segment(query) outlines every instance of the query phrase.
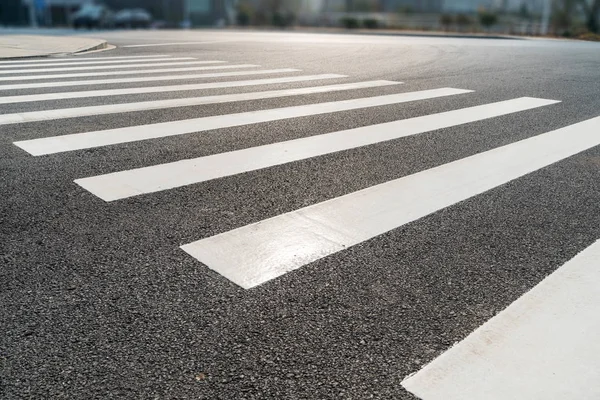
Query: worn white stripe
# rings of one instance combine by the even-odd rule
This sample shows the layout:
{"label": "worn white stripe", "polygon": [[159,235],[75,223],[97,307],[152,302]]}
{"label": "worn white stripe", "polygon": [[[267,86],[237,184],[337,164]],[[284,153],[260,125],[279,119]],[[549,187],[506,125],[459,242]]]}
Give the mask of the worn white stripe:
{"label": "worn white stripe", "polygon": [[117,144],[158,138],[231,127],[293,118],[366,108],[455,94],[460,94],[459,89],[437,89],[425,91],[373,97],[289,107],[215,116],[122,128],[65,135],[15,142],[15,144],[31,154],[36,156]]}
{"label": "worn white stripe", "polygon": [[68,92],[15,96],[0,97],[0,104],[6,104],[68,99],[98,97],[152,93],[175,92],[207,89],[240,87],[310,81],[340,78],[346,77],[345,75],[329,74],[297,76],[290,77],[247,80],[194,84],[134,88],[103,90]]}
{"label": "worn white stripe", "polygon": [[[462,109],[458,110],[336,132],[208,156],[113,173],[78,180],[77,183],[96,195],[107,201],[179,187],[204,181],[241,173],[364,146],[485,119],[547,105],[555,102],[541,99],[522,98],[509,101]],[[406,96],[404,101],[413,101],[431,97],[434,93],[418,93],[423,96]],[[459,90],[447,90],[447,92],[435,93],[435,97],[465,93]]]}
{"label": "worn white stripe", "polygon": [[251,288],[324,257],[338,252],[462,201],[492,189],[561,160],[600,144],[600,117],[514,143],[336,198],[182,246],[185,251],[209,267],[243,288]]}
{"label": "worn white stripe", "polygon": [[[403,386],[418,397],[425,400],[525,400],[600,399],[600,311],[600,239],[557,270],[507,308],[417,373],[401,382]],[[596,134],[600,127],[597,121]]]}
{"label": "worn white stripe", "polygon": [[189,42],[184,42],[162,43],[141,44],[118,46],[121,47],[125,48],[148,47],[172,46],[179,45],[186,45],[209,44],[220,43],[227,42],[223,40],[221,41],[211,41]]}
{"label": "worn white stripe", "polygon": [[162,58],[172,57],[169,55],[162,55],[152,55],[130,56],[106,57],[94,57],[60,58],[47,58],[31,60],[26,59],[18,60],[4,61],[0,61],[0,65],[9,64],[31,64],[46,63],[50,61],[55,62],[89,61],[104,60],[110,60],[133,59],[142,59],[164,57]]}
{"label": "worn white stripe", "polygon": [[[72,62],[51,62],[32,65],[0,65],[0,69],[13,69],[29,67],[42,68],[40,67],[69,66],[87,66],[95,64],[121,64],[147,62],[179,61],[188,60],[194,60],[197,58],[191,57],[184,57],[170,58],[166,59],[164,57],[160,58],[152,58],[140,60],[139,59],[127,60],[108,60],[98,59],[98,61],[87,61],[69,60]],[[22,72],[14,72],[18,74]],[[115,66],[116,69],[119,66]]]}
{"label": "worn white stripe", "polygon": [[59,74],[39,75],[14,76],[6,77],[0,77],[0,81],[17,81],[32,80],[55,79],[89,77],[128,75],[149,74],[168,73],[173,72],[178,73],[182,72],[210,70],[258,67],[258,65],[248,64],[240,64],[236,65],[225,65],[209,66],[187,67],[169,68],[147,69],[137,70],[133,71],[129,70],[119,71],[107,71],[80,73]]}
{"label": "worn white stripe", "polygon": [[[226,62],[224,61],[213,60],[205,61],[185,61],[171,62],[172,58],[167,61],[169,62],[147,63],[142,63],[122,65],[95,65],[91,66],[87,65],[83,66],[74,66],[54,68],[38,68],[22,69],[0,70],[1,75],[13,74],[36,73],[58,72],[71,71],[95,70],[118,69],[152,68],[157,67],[165,67],[189,65],[221,64]],[[193,58],[180,58],[186,60],[196,60]]]}
{"label": "worn white stripe", "polygon": [[95,106],[38,111],[0,115],[0,125],[58,119],[107,114],[179,107],[263,99],[340,91],[394,85],[399,83],[388,81],[368,81],[362,82],[314,87],[256,92],[186,98],[128,103],[112,104]]}
{"label": "worn white stripe", "polygon": [[295,72],[299,72],[302,70],[286,68],[285,69],[255,70],[194,74],[179,75],[140,77],[120,78],[92,80],[65,81],[49,82],[41,82],[22,84],[18,84],[0,85],[0,91],[7,90],[38,89],[40,88],[82,86],[97,85],[127,83],[150,82],[163,81],[184,80],[241,76],[247,76]]}

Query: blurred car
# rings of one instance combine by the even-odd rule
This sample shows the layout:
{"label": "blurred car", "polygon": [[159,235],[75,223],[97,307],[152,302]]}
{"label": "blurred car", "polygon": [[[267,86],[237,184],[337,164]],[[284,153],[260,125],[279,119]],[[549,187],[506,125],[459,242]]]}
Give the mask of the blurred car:
{"label": "blurred car", "polygon": [[86,4],[81,7],[72,17],[73,25],[75,29],[84,28],[90,29],[97,28],[111,28],[113,25],[113,18],[114,14],[106,7],[102,5]]}
{"label": "blurred car", "polygon": [[152,17],[150,13],[143,9],[125,9],[120,11],[115,15],[114,21],[116,28],[150,28],[152,21]]}
{"label": "blurred car", "polygon": [[163,29],[168,28],[168,24],[167,22],[162,20],[157,20],[159,21],[153,21],[150,26],[151,29]]}

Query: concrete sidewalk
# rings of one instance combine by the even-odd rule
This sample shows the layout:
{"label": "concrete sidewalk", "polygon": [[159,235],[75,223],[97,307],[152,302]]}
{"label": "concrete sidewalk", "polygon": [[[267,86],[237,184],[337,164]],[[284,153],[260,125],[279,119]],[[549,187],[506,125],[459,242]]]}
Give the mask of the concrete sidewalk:
{"label": "concrete sidewalk", "polygon": [[0,36],[0,59],[20,58],[49,56],[56,54],[69,54],[102,49],[107,47],[107,41],[100,39],[66,36],[17,35]]}

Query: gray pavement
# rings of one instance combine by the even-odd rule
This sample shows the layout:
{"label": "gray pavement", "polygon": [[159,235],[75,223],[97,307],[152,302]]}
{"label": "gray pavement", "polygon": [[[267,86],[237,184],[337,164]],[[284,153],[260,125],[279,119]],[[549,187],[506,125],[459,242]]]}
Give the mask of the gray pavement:
{"label": "gray pavement", "polygon": [[[322,82],[315,81],[0,104],[2,114],[299,88],[376,80],[400,81],[402,85],[79,117],[0,125],[0,198],[0,327],[0,397],[8,399],[413,399],[400,383],[525,293],[600,237],[600,147],[594,147],[284,274],[246,291],[179,248],[186,244],[403,177],[600,116],[600,44],[564,41],[398,37],[272,32],[200,31],[102,32],[102,37],[118,49],[84,56],[102,61],[122,57],[185,57],[259,66],[242,70],[295,68],[301,71],[260,76],[231,76],[123,83],[91,83],[101,79],[177,76],[220,71],[196,71],[29,80],[33,73],[9,75],[15,79],[0,83],[0,97],[11,96],[218,82],[320,74],[347,75]],[[76,179],[161,164],[503,101],[522,97],[553,99],[559,103],[197,183],[110,202],[106,202],[72,182]],[[470,89],[474,93],[285,119],[39,156],[30,155],[12,142],[213,116],[404,93],[441,88]],[[2,90],[3,85],[83,81],[74,86]]]}

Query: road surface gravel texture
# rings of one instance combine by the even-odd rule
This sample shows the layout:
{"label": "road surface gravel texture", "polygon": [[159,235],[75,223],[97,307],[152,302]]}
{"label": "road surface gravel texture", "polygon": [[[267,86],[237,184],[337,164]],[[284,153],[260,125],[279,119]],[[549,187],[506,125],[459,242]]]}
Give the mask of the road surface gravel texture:
{"label": "road surface gravel texture", "polygon": [[[92,73],[85,76],[35,79],[36,72],[1,74],[0,101],[0,119],[11,113],[16,119],[0,126],[0,399],[416,399],[401,383],[485,323],[600,238],[600,146],[593,144],[528,171],[516,174],[484,190],[470,192],[472,180],[451,190],[465,190],[454,202],[409,215],[413,207],[450,195],[451,183],[436,177],[453,163],[547,133],[600,117],[600,44],[562,40],[445,38],[220,30],[191,31],[128,31],[76,33],[81,36],[102,37],[117,48],[55,62],[111,66],[107,69],[62,71],[55,74]],[[111,130],[116,137],[132,136],[136,126],[143,139],[95,145],[81,134],[86,148],[35,155],[22,143],[48,138]],[[124,184],[120,172],[166,164],[163,172],[134,179],[138,192],[106,201],[82,180],[109,174],[107,191]],[[445,88],[458,89],[457,93],[374,105],[368,99]],[[238,151],[285,142],[288,160],[278,161],[268,151],[258,152],[262,163]],[[197,178],[198,171],[169,170],[170,165],[189,159],[208,164],[201,172],[220,171],[215,178]],[[311,90],[276,96],[270,92],[377,81],[355,88]],[[51,75],[57,66],[38,67],[32,58],[13,67]],[[183,56],[218,64],[155,66]],[[475,107],[522,98],[509,112],[491,105],[486,116]],[[324,143],[299,149],[298,140],[321,136],[338,138]],[[378,190],[393,181],[404,189],[383,201]],[[207,87],[140,91],[127,94],[127,89],[201,84]],[[551,153],[545,144],[529,148],[525,161]],[[61,109],[61,113],[28,122],[26,113]],[[145,103],[132,112],[99,107],[125,103]],[[403,201],[423,188],[443,187],[433,195]],[[384,124],[413,119],[388,129],[393,138],[379,139]],[[260,274],[260,284],[239,285],[251,273]],[[130,66],[138,58],[141,70],[168,69],[172,71],[140,73]],[[440,114],[461,109],[463,123]],[[11,102],[8,96],[58,95]],[[102,90],[106,94],[82,97],[66,93]],[[159,177],[172,186],[146,190]],[[594,120],[578,133],[593,134]],[[335,203],[331,217],[318,210]],[[217,83],[269,79],[254,84]],[[333,74],[324,78],[276,79]],[[212,156],[232,152],[224,162]],[[191,105],[179,104],[191,98],[201,98]],[[481,169],[481,181],[488,180],[487,170]],[[248,93],[249,100],[229,96]]]}

